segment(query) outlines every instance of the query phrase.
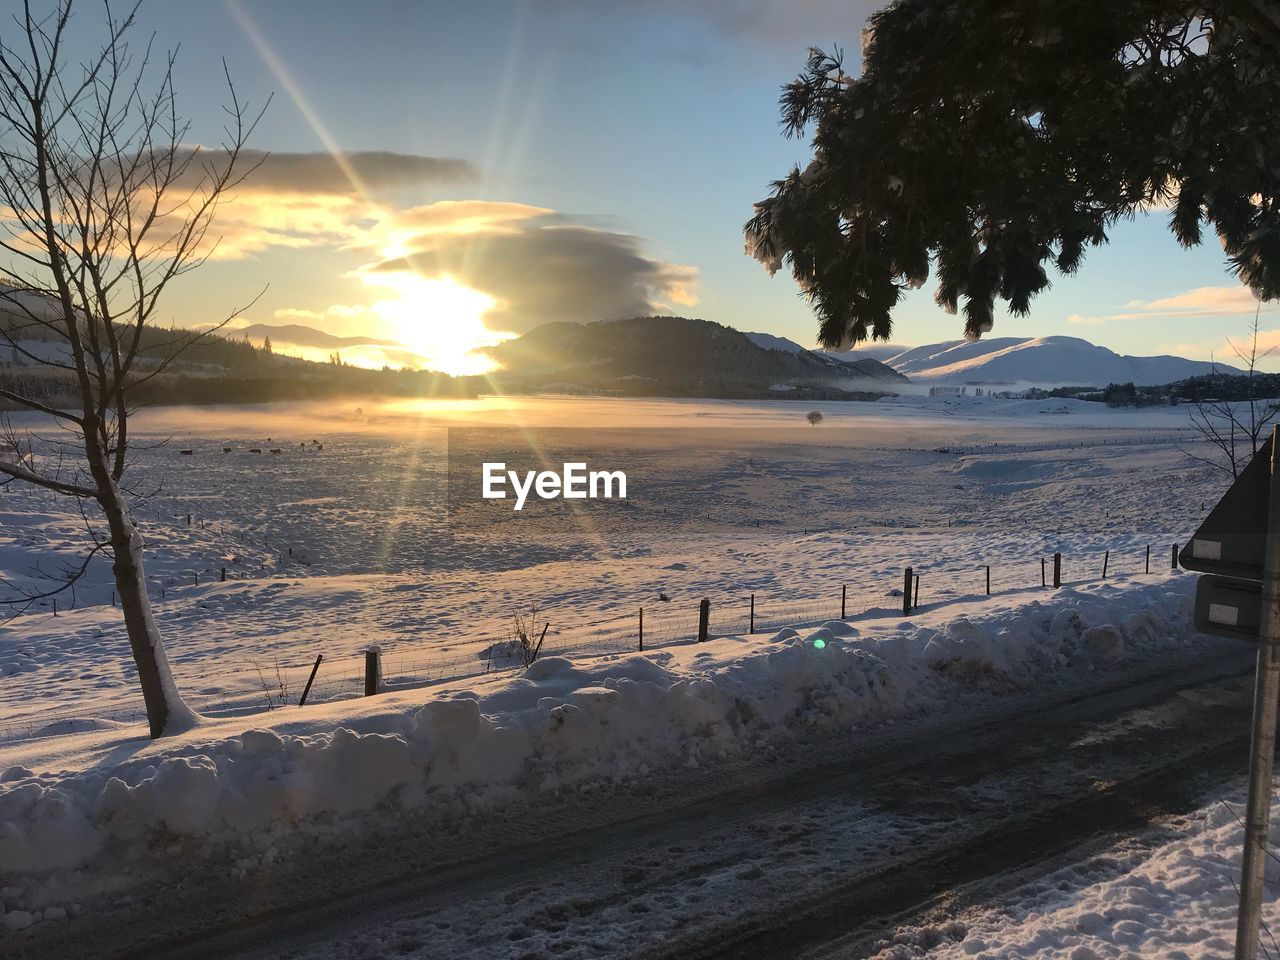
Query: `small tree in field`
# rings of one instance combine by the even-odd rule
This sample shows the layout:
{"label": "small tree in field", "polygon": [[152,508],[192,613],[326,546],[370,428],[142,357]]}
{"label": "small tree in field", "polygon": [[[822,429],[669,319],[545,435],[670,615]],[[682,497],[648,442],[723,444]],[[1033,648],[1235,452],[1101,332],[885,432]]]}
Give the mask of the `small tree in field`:
{"label": "small tree in field", "polygon": [[1272,423],[1280,412],[1278,401],[1260,396],[1257,363],[1275,351],[1275,347],[1260,350],[1259,343],[1260,310],[1252,322],[1248,347],[1228,339],[1228,346],[1245,367],[1245,398],[1241,400],[1211,398],[1190,400],[1189,418],[1197,436],[1209,445],[1208,455],[1184,448],[1184,452],[1193,459],[1228,473],[1235,480],[1269,435]]}
{"label": "small tree in field", "polygon": [[[212,248],[205,238],[215,210],[245,175],[239,154],[258,117],[248,117],[227,74],[229,100],[222,147],[208,152],[183,145],[189,125],[176,111],[171,54],[152,70],[150,46],[134,54],[124,39],[135,23],[136,6],[118,20],[105,8],[105,40],[96,55],[85,63],[68,62],[66,37],[74,0],[63,0],[37,13],[28,3],[0,39],[0,246],[2,337],[20,354],[62,376],[73,403],[46,403],[11,381],[0,393],[10,404],[51,417],[64,431],[53,441],[6,423],[0,450],[0,475],[76,499],[91,539],[87,557],[46,593],[23,592],[11,605],[22,606],[71,587],[100,552],[109,558],[153,737],[182,728],[195,719],[177,691],[147,593],[142,536],[131,514],[125,475],[130,462],[130,420],[139,387],[163,371],[202,334],[154,327],[159,301],[170,281],[200,266]],[[30,352],[32,339],[55,343],[56,360]]]}
{"label": "small tree in field", "polygon": [[822,413],[816,410],[808,413],[806,419],[811,426],[815,426],[822,422],[824,418]]}

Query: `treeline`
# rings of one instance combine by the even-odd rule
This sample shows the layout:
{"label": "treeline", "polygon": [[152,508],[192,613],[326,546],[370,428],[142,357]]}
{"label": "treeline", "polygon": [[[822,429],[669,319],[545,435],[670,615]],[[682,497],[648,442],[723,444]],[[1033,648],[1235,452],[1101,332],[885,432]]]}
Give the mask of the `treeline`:
{"label": "treeline", "polygon": [[1244,374],[1210,374],[1193,377],[1163,385],[1137,386],[1131,382],[1109,384],[1106,388],[1086,387],[1062,387],[1047,391],[1034,391],[1045,397],[1066,397],[1102,403],[1112,407],[1165,405],[1210,400],[1218,400],[1235,402],[1268,398],[1280,398],[1280,374],[1255,373],[1251,376]]}
{"label": "treeline", "polygon": [[354,396],[381,396],[405,398],[465,398],[477,395],[476,385],[468,381],[433,372],[373,370],[344,365],[309,364],[307,368],[295,370],[279,369],[268,375],[239,375],[195,376],[187,374],[162,374],[139,386],[137,393],[140,402],[148,404],[186,404],[259,403],[282,401],[329,399]]}

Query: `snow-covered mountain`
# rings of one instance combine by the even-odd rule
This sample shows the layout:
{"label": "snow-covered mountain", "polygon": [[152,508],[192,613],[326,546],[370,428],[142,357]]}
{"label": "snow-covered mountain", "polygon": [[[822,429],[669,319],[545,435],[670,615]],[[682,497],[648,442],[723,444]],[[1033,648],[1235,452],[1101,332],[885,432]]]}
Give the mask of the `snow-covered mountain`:
{"label": "snow-covered mountain", "polygon": [[743,334],[752,342],[765,350],[775,350],[800,356],[810,362],[816,361],[827,366],[834,372],[869,377],[875,379],[904,379],[899,371],[895,371],[883,362],[883,354],[874,354],[870,351],[831,352],[820,350],[810,350],[789,339],[766,333],[750,332]]}
{"label": "snow-covered mountain", "polygon": [[[1049,385],[1105,386],[1110,383],[1132,382],[1137,385],[1157,385],[1212,372],[1213,366],[1208,362],[1167,355],[1155,356],[1125,356],[1080,338],[1064,336],[1048,336],[1036,338],[994,338],[975,341],[953,340],[912,348],[887,359],[886,364],[916,381],[955,383],[1027,383]],[[1218,363],[1216,370],[1223,373],[1243,372]]]}

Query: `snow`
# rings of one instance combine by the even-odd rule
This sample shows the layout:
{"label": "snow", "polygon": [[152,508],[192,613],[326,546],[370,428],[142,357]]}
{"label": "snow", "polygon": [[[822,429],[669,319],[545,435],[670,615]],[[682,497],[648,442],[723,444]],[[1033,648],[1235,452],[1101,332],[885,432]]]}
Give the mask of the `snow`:
{"label": "snow", "polygon": [[[287,844],[358,831],[375,820],[455,810],[476,814],[524,796],[671,775],[816,738],[875,738],[896,724],[954,714],[1017,693],[1079,684],[1225,644],[1189,632],[1192,578],[1167,569],[1168,544],[1183,539],[1223,482],[1180,452],[1186,420],[1168,411],[1112,411],[1095,404],[1064,417],[1052,406],[1013,402],[948,409],[920,404],[626,401],[544,399],[415,404],[147,411],[135,424],[135,436],[181,440],[141,453],[134,482],[165,486],[136,516],[142,526],[155,609],[179,686],[203,716],[198,726],[153,743],[138,722],[136,685],[105,568],[94,566],[72,610],[37,609],[10,622],[0,636],[0,739],[0,847],[7,925],[43,924],[80,907],[96,912],[185,868],[174,843],[237,877],[271,862]],[[563,423],[610,427],[624,413],[640,433],[626,442],[663,453],[653,489],[607,530],[555,520],[476,541],[451,528],[442,496],[446,426],[500,423],[532,430]],[[73,555],[82,534],[71,505],[13,486],[0,496],[0,576],[35,583],[34,565]],[[488,669],[515,611],[532,602],[555,624],[542,659],[526,669]],[[357,699],[359,662],[370,643],[383,648],[387,693]],[[922,576],[922,606],[904,619],[896,592],[908,563]],[[1063,551],[1066,588],[1040,589],[1040,558]],[[712,598],[712,641],[695,644],[690,625],[701,597]],[[317,652],[325,657],[311,704],[293,707]],[[637,607],[646,607],[646,650],[634,648]],[[248,454],[267,437],[285,452],[276,458]],[[746,630],[748,597],[756,598],[757,633]],[[844,585],[851,601],[848,620],[835,619]],[[1099,580],[1103,550],[1110,550],[1110,579]],[[813,408],[827,419],[814,429],[803,418]],[[985,566],[991,566],[994,596],[984,595]]]}
{"label": "snow", "polygon": [[548,791],[594,780],[617,782],[694,765],[706,765],[802,737],[843,733],[865,738],[895,722],[954,709],[974,696],[999,696],[1072,675],[1082,677],[1217,642],[1187,634],[1192,578],[1174,575],[1143,584],[1097,584],[1048,595],[941,605],[906,619],[883,615],[766,635],[722,637],[703,644],[685,643],[649,653],[581,659],[547,656],[521,672],[389,694],[374,699],[257,716],[248,730],[242,717],[220,720],[160,742],[138,741],[136,731],[110,728],[10,745],[1,755],[6,766],[0,798],[0,856],[9,883],[25,886],[25,904],[42,909],[84,900],[119,859],[155,870],[163,867],[166,843],[197,838],[228,862],[266,855],[283,831],[297,836],[384,808],[402,812],[462,802],[474,809],[521,791]]}
{"label": "snow", "polygon": [[[1166,957],[1184,960],[1212,960],[1231,955],[1234,947],[1240,851],[1244,845],[1243,805],[1217,801],[1169,826],[1174,835],[1151,844],[1126,845],[1053,872],[1016,891],[1007,906],[954,921],[944,928],[910,928],[897,931],[882,944],[871,960],[927,957],[931,960],[950,960],[975,956],[1024,960],[1117,960],[1134,957]],[[1273,860],[1267,864],[1268,883],[1264,887],[1264,917],[1275,917],[1280,910],[1280,871]],[[1273,823],[1270,846],[1280,845],[1280,828]],[[1265,949],[1274,950],[1266,932],[1262,933]],[[1243,789],[1238,784],[1230,793],[1238,795]]]}
{"label": "snow", "polygon": [[794,354],[809,352],[804,347],[792,340],[767,333],[753,332],[743,334],[756,345],[765,349],[781,351]]}
{"label": "snow", "polygon": [[[914,381],[994,384],[1096,386],[1101,387],[1111,383],[1133,382],[1137,385],[1157,385],[1212,372],[1214,364],[1172,356],[1135,357],[1121,355],[1077,337],[1049,336],[1034,338],[1001,337],[941,342],[908,349],[884,361]],[[1219,363],[1217,372],[1236,373],[1241,372]]]}

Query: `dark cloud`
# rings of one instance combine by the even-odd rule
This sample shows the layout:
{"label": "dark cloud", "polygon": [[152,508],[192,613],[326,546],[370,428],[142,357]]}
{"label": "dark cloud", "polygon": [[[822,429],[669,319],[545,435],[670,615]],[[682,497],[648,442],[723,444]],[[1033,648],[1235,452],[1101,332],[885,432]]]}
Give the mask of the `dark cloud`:
{"label": "dark cloud", "polygon": [[367,269],[381,273],[412,272],[428,277],[446,275],[498,299],[501,305],[490,326],[520,333],[552,320],[586,321],[648,314],[695,302],[696,269],[644,256],[640,237],[564,222],[563,216],[538,215],[494,230],[462,235],[441,234],[421,236],[409,244],[413,254],[375,264]]}
{"label": "dark cloud", "polygon": [[[380,192],[431,184],[449,184],[477,180],[480,172],[467,160],[380,151],[354,151],[335,156],[325,152],[269,152],[258,150],[243,150],[240,157],[240,170],[251,170],[242,189],[284,193],[340,195],[352,195],[362,191]],[[188,179],[194,180],[211,164],[215,169],[225,165],[227,156],[221,149],[202,149],[188,170]]]}

